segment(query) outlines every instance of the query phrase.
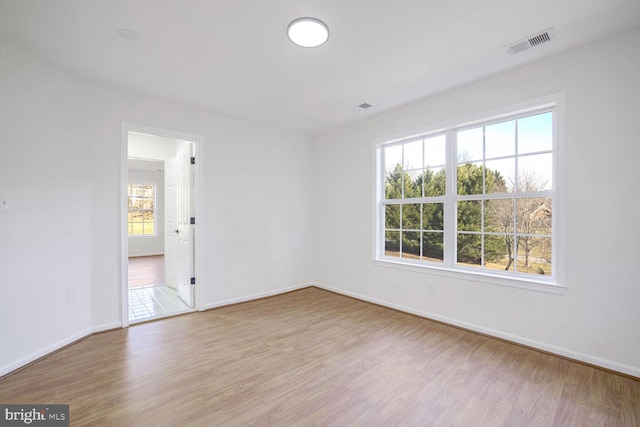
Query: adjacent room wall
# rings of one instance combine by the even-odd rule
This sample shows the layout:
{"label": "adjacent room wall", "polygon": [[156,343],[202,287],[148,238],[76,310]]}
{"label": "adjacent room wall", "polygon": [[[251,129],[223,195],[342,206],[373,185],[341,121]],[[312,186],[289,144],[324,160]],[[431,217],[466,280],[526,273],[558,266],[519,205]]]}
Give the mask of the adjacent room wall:
{"label": "adjacent room wall", "polygon": [[[312,138],[299,134],[92,84],[0,35],[0,193],[8,194],[11,212],[0,214],[0,281],[4,294],[0,301],[0,376],[91,332],[121,326],[120,227],[121,126],[123,121],[204,136],[205,193],[202,225],[205,229],[203,278],[198,282],[200,303],[204,308],[275,293],[305,285],[311,279],[312,245]],[[76,289],[76,302],[67,303],[68,288]]]}
{"label": "adjacent room wall", "polygon": [[164,255],[164,241],[165,237],[164,226],[164,171],[156,171],[128,169],[129,183],[136,184],[151,184],[155,185],[156,191],[155,209],[156,217],[155,228],[156,234],[152,236],[151,235],[139,236],[130,236],[128,239],[128,256],[133,257],[157,255]]}
{"label": "adjacent room wall", "polygon": [[[638,268],[640,232],[637,223],[640,202],[637,171],[640,154],[640,86],[638,82],[640,70],[640,29],[617,37],[579,48],[364,120],[318,137],[315,146],[315,278],[323,287],[499,336],[635,375],[640,377],[640,275]],[[441,277],[427,272],[419,273],[374,265],[372,261],[373,140],[388,137],[563,91],[566,99],[566,229],[558,231],[566,236],[566,295],[557,295]],[[427,285],[433,286],[436,295],[427,295]]]}

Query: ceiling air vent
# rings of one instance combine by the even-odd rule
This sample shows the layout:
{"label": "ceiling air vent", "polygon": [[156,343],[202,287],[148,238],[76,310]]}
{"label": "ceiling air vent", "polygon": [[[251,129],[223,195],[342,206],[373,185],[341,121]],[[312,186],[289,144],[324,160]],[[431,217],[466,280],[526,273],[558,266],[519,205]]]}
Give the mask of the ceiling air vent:
{"label": "ceiling air vent", "polygon": [[548,43],[556,39],[555,31],[551,27],[549,29],[531,36],[523,40],[513,43],[509,45],[505,46],[505,49],[510,56],[518,54],[524,51],[532,48],[538,46]]}
{"label": "ceiling air vent", "polygon": [[347,107],[348,110],[352,112],[362,112],[367,110],[373,107],[373,105],[368,103],[369,102],[364,102],[362,103],[357,105],[353,105],[349,107]]}

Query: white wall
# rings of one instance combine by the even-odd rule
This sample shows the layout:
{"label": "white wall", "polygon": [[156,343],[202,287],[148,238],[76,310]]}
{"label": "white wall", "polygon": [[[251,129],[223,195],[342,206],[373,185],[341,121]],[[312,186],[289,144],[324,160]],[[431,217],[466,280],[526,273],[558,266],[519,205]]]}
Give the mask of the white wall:
{"label": "white wall", "polygon": [[129,132],[128,137],[128,157],[135,159],[143,159],[166,160],[170,158],[175,157],[177,152],[188,144],[189,142],[171,138],[134,132]]}
{"label": "white wall", "polygon": [[[91,253],[92,209],[91,149],[93,118],[86,107],[91,92],[87,85],[78,83],[77,78],[15,46],[0,37],[0,193],[8,194],[10,212],[0,212],[0,362],[0,375],[86,334],[91,331],[92,263]],[[67,291],[70,287],[76,290],[77,302],[67,304]]]}
{"label": "white wall", "polygon": [[[587,46],[387,112],[318,137],[315,146],[315,278],[321,285],[338,291],[486,332],[635,375],[640,377],[640,275],[638,268],[640,233],[637,223],[640,202],[637,171],[640,154],[640,83],[640,29],[617,37]],[[560,231],[566,235],[566,295],[557,295],[459,280],[377,266],[372,261],[372,149],[374,140],[562,91],[566,96],[566,230]],[[426,284],[433,284],[437,295],[427,295]]]}
{"label": "white wall", "polygon": [[[119,232],[120,134],[122,121],[204,136],[204,157],[198,162],[205,167],[203,204],[205,214],[201,224],[205,228],[204,243],[203,277],[198,278],[200,304],[205,308],[289,289],[306,284],[311,278],[312,206],[312,139],[297,133],[226,117],[200,110],[93,85],[90,100],[98,125],[94,132],[92,180],[93,184],[92,271],[92,304],[93,326],[99,329],[120,324],[119,251]],[[289,236],[299,234],[304,244],[295,248],[287,244]],[[252,264],[253,275],[245,275],[247,264]]]}
{"label": "white wall", "polygon": [[146,235],[142,236],[134,236],[128,238],[128,256],[131,257],[155,255],[160,255],[164,254],[164,240],[165,236],[164,227],[164,171],[157,171],[128,169],[129,183],[136,184],[153,184],[156,188],[156,198],[155,202],[156,210],[155,236]]}
{"label": "white wall", "polygon": [[[299,134],[91,84],[0,36],[0,193],[10,194],[11,213],[0,213],[0,280],[4,294],[0,301],[0,376],[47,352],[88,333],[121,325],[120,244],[120,144],[122,122],[136,123],[204,136],[205,194],[204,277],[199,282],[202,306],[209,307],[301,286],[310,280],[312,255],[312,139]],[[65,292],[69,286],[77,289],[77,302],[67,305]],[[252,275],[245,274],[247,264],[252,266]]]}

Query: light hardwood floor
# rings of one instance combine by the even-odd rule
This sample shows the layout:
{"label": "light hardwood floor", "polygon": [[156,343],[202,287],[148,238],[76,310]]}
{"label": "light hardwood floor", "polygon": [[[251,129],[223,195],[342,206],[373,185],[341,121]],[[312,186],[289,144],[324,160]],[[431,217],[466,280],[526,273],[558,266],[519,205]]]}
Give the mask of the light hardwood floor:
{"label": "light hardwood floor", "polygon": [[71,426],[173,426],[266,425],[289,426],[331,425],[342,426],[640,426],[640,382],[588,366],[314,288],[309,288],[284,295],[138,325],[125,329],[94,335],[0,380],[0,403],[70,403]]}
{"label": "light hardwood floor", "polygon": [[128,257],[128,278],[129,288],[141,287],[152,285],[161,285],[165,284],[164,269],[164,255],[156,255],[158,256]]}

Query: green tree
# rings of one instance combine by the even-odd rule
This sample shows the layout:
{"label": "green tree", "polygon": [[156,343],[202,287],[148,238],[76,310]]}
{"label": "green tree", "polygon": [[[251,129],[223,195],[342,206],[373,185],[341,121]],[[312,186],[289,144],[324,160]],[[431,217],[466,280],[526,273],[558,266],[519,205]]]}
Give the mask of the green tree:
{"label": "green tree", "polygon": [[[478,232],[490,228],[486,220],[491,220],[490,211],[485,210],[485,223],[483,229],[482,218],[483,202],[479,200],[467,200],[458,202],[457,209],[457,225],[459,233],[457,239],[457,257],[459,262],[475,264],[480,264],[482,259],[482,241],[479,235],[463,233],[467,231]],[[466,195],[487,194],[508,191],[507,181],[498,170],[484,169],[484,175],[482,166],[472,163],[466,163],[458,166],[457,171],[457,189],[459,195]],[[512,236],[505,236],[504,241],[488,236],[484,242],[484,256],[485,262],[495,262],[504,258],[506,252],[511,252],[513,245],[508,243]],[[492,204],[487,200],[485,209]],[[494,232],[503,230],[490,230]]]}

